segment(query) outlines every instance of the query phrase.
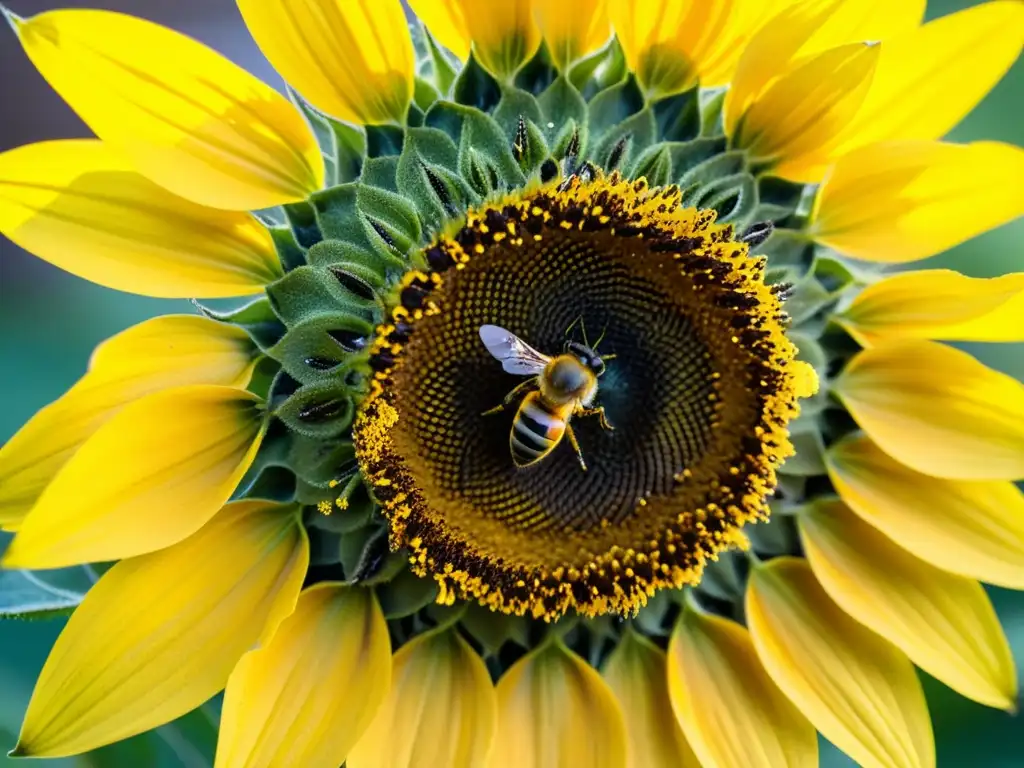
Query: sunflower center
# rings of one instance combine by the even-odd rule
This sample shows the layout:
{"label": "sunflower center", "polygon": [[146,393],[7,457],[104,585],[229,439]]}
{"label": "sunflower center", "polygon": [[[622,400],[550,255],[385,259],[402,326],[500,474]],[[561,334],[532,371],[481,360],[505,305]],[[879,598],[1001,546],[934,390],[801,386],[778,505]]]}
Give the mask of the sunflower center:
{"label": "sunflower center", "polygon": [[[793,349],[782,333],[780,302],[762,282],[763,260],[749,257],[745,244],[731,240],[731,228],[714,224],[714,212],[682,208],[677,188],[655,189],[615,177],[531,190],[470,214],[460,230],[440,238],[423,253],[430,270],[405,276],[391,322],[380,329],[370,358],[378,374],[355,427],[359,459],[391,521],[393,545],[410,547],[417,569],[435,576],[448,595],[469,594],[501,610],[551,618],[574,606],[586,614],[636,609],[659,586],[678,586],[697,579],[705,559],[733,540],[739,526],[764,513],[764,498],[774,484],[774,465],[791,452],[782,429],[795,412]],[[545,356],[558,357],[570,343],[592,346],[607,360],[592,401],[557,412],[540,372],[527,377],[508,374],[480,338],[481,326],[498,325]],[[513,431],[544,433],[553,447],[527,466],[518,466],[509,444]],[[579,445],[579,455],[558,425],[538,424],[560,412]],[[491,413],[514,387],[525,383],[524,391],[499,413]]]}

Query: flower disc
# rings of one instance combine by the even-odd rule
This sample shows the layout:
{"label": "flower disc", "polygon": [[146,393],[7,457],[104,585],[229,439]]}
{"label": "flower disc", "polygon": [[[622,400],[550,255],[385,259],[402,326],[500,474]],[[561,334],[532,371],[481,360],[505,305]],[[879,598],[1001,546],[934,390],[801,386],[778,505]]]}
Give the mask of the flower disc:
{"label": "flower disc", "polygon": [[[588,615],[636,610],[656,588],[695,582],[706,559],[737,538],[738,527],[762,514],[775,481],[774,467],[792,452],[784,428],[797,411],[795,400],[813,387],[813,373],[794,358],[779,299],[763,281],[764,264],[710,212],[681,207],[676,187],[655,189],[614,176],[534,189],[471,213],[459,230],[440,238],[423,253],[430,269],[405,276],[390,323],[380,328],[370,357],[377,377],[354,428],[360,461],[390,519],[393,546],[409,546],[416,570],[434,575],[446,596],[469,595],[505,612],[555,618],[571,606]],[[584,472],[566,438],[537,463],[517,469],[508,444],[517,404],[487,416],[523,378],[506,373],[480,340],[479,328],[487,324],[502,326],[547,356],[561,354],[568,339],[583,341],[583,329],[608,359],[595,404],[604,407],[613,430],[604,429],[596,416],[577,415],[570,420],[588,467]]]}

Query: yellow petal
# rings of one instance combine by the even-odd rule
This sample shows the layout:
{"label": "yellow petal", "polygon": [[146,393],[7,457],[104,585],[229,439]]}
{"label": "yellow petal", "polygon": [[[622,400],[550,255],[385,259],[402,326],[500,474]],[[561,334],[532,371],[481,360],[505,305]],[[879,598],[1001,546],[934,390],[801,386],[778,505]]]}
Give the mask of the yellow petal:
{"label": "yellow petal", "polygon": [[643,0],[631,2],[612,0],[609,4],[609,14],[630,69],[635,72],[641,85],[652,99],[681,92],[697,84],[702,63],[718,51],[733,15],[734,0],[718,2],[685,2],[681,0]]}
{"label": "yellow petal", "polygon": [[143,322],[108,340],[98,347],[91,360],[89,372],[59,400],[38,412],[23,428],[0,449],[0,526],[9,527],[20,522],[30,510],[52,478],[82,444],[105,423],[126,405],[148,394],[170,388],[195,384],[215,384],[239,387],[247,386],[253,368],[255,347],[246,334],[237,327],[195,316],[166,316]]}
{"label": "yellow petal", "polygon": [[28,708],[16,754],[42,757],[75,754],[143,732],[196,708],[222,688],[238,659],[293,610],[308,564],[308,544],[294,508],[262,502],[241,502],[228,505],[195,535],[163,551],[119,562],[98,581],[72,616],[47,659]]}
{"label": "yellow petal", "polygon": [[230,387],[197,385],[156,392],[128,405],[104,424],[63,466],[24,521],[3,558],[4,568],[50,568],[136,556],[177,543],[202,527],[230,497],[254,457],[262,435],[261,400],[248,392]]}
{"label": "yellow petal", "polygon": [[472,41],[462,9],[463,0],[408,0],[409,6],[440,44],[452,51],[461,61],[466,61],[469,57]]}
{"label": "yellow petal", "polygon": [[716,37],[714,46],[700,63],[700,77],[701,85],[707,87],[721,87],[729,84],[733,77],[740,59],[749,42],[768,21],[788,4],[790,0],[781,0],[774,2],[763,0],[733,0],[732,7],[725,24]]}
{"label": "yellow petal", "polygon": [[746,47],[736,66],[734,77],[725,98],[723,109],[725,130],[728,135],[735,135],[738,123],[750,106],[774,80],[792,68],[801,50],[838,7],[841,0],[826,0],[822,2],[797,2],[789,4],[762,26]]}
{"label": "yellow petal", "polygon": [[1024,493],[1009,482],[970,482],[943,480],[918,473],[892,459],[865,436],[856,434],[833,445],[825,457],[832,482],[847,505],[867,522],[919,557],[945,570],[1013,589],[1024,589]]}
{"label": "yellow petal", "polygon": [[805,560],[783,556],[753,570],[747,591],[746,612],[752,640],[762,664],[779,687],[822,734],[865,768],[932,768],[935,764],[933,733],[923,693],[912,664],[903,653],[846,614],[826,594]]}
{"label": "yellow petal", "polygon": [[230,677],[225,694],[215,768],[276,768],[286,766],[309,768],[337,768],[374,717],[389,688],[391,673],[390,644],[387,626],[374,594],[369,590],[325,582],[303,591],[292,615],[285,619],[267,645],[245,655]]}
{"label": "yellow petal", "polygon": [[403,123],[412,96],[415,59],[406,19],[399,0],[238,0],[238,6],[251,33],[265,55],[283,77],[317,108],[342,119],[363,124]]}
{"label": "yellow petal", "polygon": [[997,342],[1024,341],[1024,273],[1015,273],[989,279],[968,277],[952,270],[925,270],[894,274],[868,286],[858,294],[850,306],[836,319],[864,346],[900,338],[940,339]]}
{"label": "yellow petal", "polygon": [[856,119],[844,134],[846,141],[844,152],[854,147],[891,139],[936,139],[946,134],[991,90],[1017,58],[1024,40],[1024,5],[1016,0],[1003,0],[982,4],[935,20],[910,33],[894,36],[884,44],[872,86]]}
{"label": "yellow petal", "polygon": [[841,501],[820,501],[806,509],[798,520],[806,557],[823,589],[848,614],[904,651],[911,661],[963,695],[988,706],[1013,710],[1017,693],[1016,671],[1011,651],[989,598],[977,581],[946,572],[914,556],[850,511]]}
{"label": "yellow petal", "polygon": [[819,241],[843,253],[868,261],[903,262],[932,256],[1024,214],[1024,149],[989,141],[960,145],[928,141],[898,141],[875,144],[855,150],[837,160],[817,198],[815,214],[809,232]]}
{"label": "yellow petal", "polygon": [[1011,377],[986,367],[966,353],[930,341],[900,341],[864,350],[852,359],[832,388],[863,429],[887,453],[905,465],[935,477],[970,480],[999,480],[1024,478],[1024,385]]}
{"label": "yellow petal", "polygon": [[284,97],[211,49],[173,30],[131,16],[99,10],[59,10],[14,23],[20,39],[35,67],[100,138],[124,154],[139,172],[178,195],[215,208],[251,210],[303,199],[324,185],[324,165],[315,138],[305,121]]}
{"label": "yellow petal", "polygon": [[618,701],[626,723],[628,743],[628,752],[625,768],[699,768],[700,764],[676,720],[670,701],[666,654],[649,640],[633,631],[627,631],[605,664],[603,675]]}
{"label": "yellow petal", "polygon": [[816,768],[818,764],[817,734],[809,722],[773,683],[758,659],[747,630],[731,620],[708,614],[687,606],[673,633],[669,647],[668,678],[673,708],[701,764],[721,768],[773,768],[777,766]]}
{"label": "yellow petal", "polygon": [[467,31],[473,43],[473,49],[481,64],[497,78],[507,80],[535,54],[540,45],[541,37],[533,17],[533,0],[503,0],[497,3],[478,0],[461,0],[462,13],[465,20]]}
{"label": "yellow petal", "polygon": [[[920,24],[925,8],[925,0],[809,0],[805,2],[786,0],[772,4],[763,0],[742,0],[742,4],[752,4],[752,9],[741,15],[748,18],[747,26],[753,33],[749,43],[741,46],[732,86],[725,100],[725,124],[728,135],[734,134],[736,124],[750,104],[775,80],[811,56],[833,48],[856,42],[878,42],[914,30]],[[704,84],[713,84],[706,78]]]}
{"label": "yellow petal", "polygon": [[490,768],[548,768],[552,766],[587,766],[591,768],[620,768],[626,762],[627,736],[623,716],[611,690],[594,669],[558,642],[553,642],[523,657],[508,670],[498,683],[498,731],[489,763]]}
{"label": "yellow petal", "polygon": [[534,0],[535,18],[556,66],[564,71],[575,61],[598,49],[608,41],[611,31],[607,13],[606,0]]}
{"label": "yellow petal", "polygon": [[779,78],[754,100],[738,125],[734,143],[747,149],[754,161],[771,164],[771,173],[793,181],[816,182],[823,176],[831,160],[834,137],[856,114],[869,87],[880,50],[880,45],[856,43],[830,49],[810,57],[803,63]]}
{"label": "yellow petal", "polygon": [[484,764],[491,749],[496,725],[496,698],[489,674],[483,661],[462,637],[452,629],[422,635],[402,647],[393,658],[391,691],[373,722],[345,761],[348,768],[475,768]]}
{"label": "yellow petal", "polygon": [[0,154],[0,231],[26,250],[68,272],[107,287],[148,296],[171,298],[196,297],[212,298],[255,294],[283,274],[269,231],[247,213],[216,210],[192,203],[171,193],[137,173],[123,157],[97,140],[66,140],[28,145]]}

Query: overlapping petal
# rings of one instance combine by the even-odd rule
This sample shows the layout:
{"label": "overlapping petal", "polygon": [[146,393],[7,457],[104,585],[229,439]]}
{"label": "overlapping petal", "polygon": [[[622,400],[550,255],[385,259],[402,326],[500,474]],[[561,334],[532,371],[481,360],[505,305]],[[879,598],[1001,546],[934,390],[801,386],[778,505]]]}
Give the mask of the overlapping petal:
{"label": "overlapping petal", "polygon": [[844,611],[900,648],[914,663],[965,696],[984,704],[1012,711],[1017,693],[1017,676],[1010,648],[988,596],[976,581],[944,571],[912,555],[849,510],[841,501],[820,501],[808,507],[798,520],[805,553],[816,577],[828,594]]}
{"label": "overlapping petal", "polygon": [[669,694],[668,669],[665,652],[637,632],[626,631],[605,664],[603,675],[618,701],[625,720],[628,744],[625,768],[699,768],[700,764],[676,720]]}
{"label": "overlapping petal", "polygon": [[584,765],[596,768],[620,768],[626,762],[627,736],[623,716],[612,692],[595,670],[560,643],[552,642],[520,659],[504,675],[497,685],[498,707],[498,727],[495,746],[488,764],[491,768],[502,768],[513,765],[523,768],[546,768],[553,765]]}
{"label": "overlapping petal", "polygon": [[891,275],[864,288],[837,320],[865,347],[891,339],[912,338],[1000,342],[1024,341],[1024,273],[1013,273],[990,279],[969,277],[951,270],[922,270]]}
{"label": "overlapping petal", "polygon": [[255,360],[255,346],[240,328],[195,316],[167,316],[145,321],[104,342],[93,355],[88,373],[60,399],[40,411],[0,449],[0,527],[16,527],[34,505],[49,482],[72,455],[98,429],[127,404],[155,391],[194,384],[211,384],[241,387],[247,385]]}
{"label": "overlapping petal", "polygon": [[324,165],[314,135],[300,114],[281,95],[216,52],[175,31],[135,17],[100,10],[58,10],[14,22],[16,30],[29,58],[53,87],[101,139],[123,154],[140,173],[180,196],[213,208],[252,210],[303,199],[324,184]]}
{"label": "overlapping petal", "polygon": [[553,61],[560,70],[564,71],[575,61],[598,49],[607,42],[611,34],[611,30],[607,13],[607,0],[533,0],[536,22],[546,42]]}
{"label": "overlapping petal", "polygon": [[833,445],[825,455],[830,477],[844,502],[867,522],[922,559],[947,571],[1014,589],[1024,589],[1024,493],[1010,482],[972,482],[944,480],[919,473],[894,460],[863,435],[854,435]]}
{"label": "overlapping petal", "polygon": [[674,0],[644,0],[640,2],[613,2],[609,2],[609,15],[631,71],[635,72],[639,83],[653,99],[685,91],[698,83],[702,62],[714,55],[723,41],[725,31],[733,20],[735,2],[731,0],[709,3]]}
{"label": "overlapping petal", "polygon": [[263,502],[241,502],[227,505],[198,533],[163,551],[120,562],[98,581],[72,616],[52,650],[33,693],[15,754],[38,757],[76,754],[139,733],[173,719],[197,707],[221,689],[239,658],[254,644],[268,635],[294,607],[308,564],[308,543],[294,508]]}
{"label": "overlapping petal", "polygon": [[347,758],[347,768],[474,768],[485,764],[492,747],[496,724],[496,698],[489,674],[482,659],[455,630],[447,629],[421,635],[404,646],[394,655],[391,690],[377,716]]}
{"label": "overlapping petal", "polygon": [[507,80],[536,53],[542,38],[533,16],[533,0],[508,0],[498,3],[486,3],[475,0],[410,0],[410,6],[440,43],[451,50],[462,59],[468,57],[470,45],[480,63],[497,78]]}
{"label": "overlapping petal", "polygon": [[794,181],[815,182],[823,176],[831,160],[831,148],[835,136],[856,114],[868,90],[880,50],[877,44],[855,43],[830,49],[813,56],[780,77],[752,102],[737,126],[735,142],[748,150],[756,162],[770,164],[772,174]]}
{"label": "overlapping petal", "polygon": [[865,768],[929,768],[935,765],[933,735],[924,696],[913,666],[903,653],[845,613],[824,591],[805,560],[782,556],[754,569],[748,587],[745,610],[754,646],[763,665],[777,685],[822,734]]}
{"label": "overlapping petal", "polygon": [[440,44],[452,51],[461,61],[466,61],[469,56],[473,41],[462,10],[463,0],[408,0],[410,7]]}
{"label": "overlapping petal", "polygon": [[324,581],[300,594],[294,613],[282,622],[274,636],[262,647],[245,654],[227,683],[215,763],[216,768],[277,768],[284,765],[306,768],[338,768],[373,718],[389,689],[391,674],[390,644],[387,626],[375,596],[368,590]]}
{"label": "overlapping petal", "polygon": [[158,392],[129,404],[112,417],[67,461],[28,514],[2,560],[5,567],[48,568],[131,557],[175,544],[201,528],[229,498],[255,456],[265,422],[259,408],[263,401],[246,391],[224,386],[195,385]]}
{"label": "overlapping petal", "polygon": [[857,117],[843,134],[842,155],[855,147],[892,139],[939,139],[971,111],[1002,77],[1017,58],[1024,43],[1024,5],[1014,0],[998,0],[984,3],[932,21],[913,31],[885,39],[872,86]]}
{"label": "overlapping petal", "polygon": [[251,33],[268,59],[287,81],[318,109],[342,119],[364,124],[402,123],[412,97],[415,57],[404,12],[398,0],[238,0],[238,6]]}
{"label": "overlapping petal", "polygon": [[832,387],[849,411],[876,444],[900,462],[920,472],[938,477],[968,480],[1000,480],[1024,478],[1024,385],[1007,375],[987,368],[968,354],[934,342],[916,340],[896,342],[864,350],[854,357]]}
{"label": "overlapping petal", "polygon": [[813,727],[772,681],[758,659],[747,630],[738,624],[722,617],[706,614],[688,606],[676,627],[669,646],[668,676],[672,705],[689,741],[702,764],[726,768],[772,768],[779,766],[814,768],[818,765],[817,735]]}
{"label": "overlapping petal", "polygon": [[869,261],[902,262],[929,257],[1024,214],[1024,150],[1004,143],[984,142],[960,145],[930,141],[895,141],[873,144],[850,152],[836,162],[817,198],[814,218],[809,231],[817,240],[845,254]]}
{"label": "overlapping petal", "polygon": [[283,273],[269,231],[247,213],[211,209],[176,196],[141,175],[118,153],[96,140],[68,140],[27,145],[0,155],[0,232],[30,252],[64,270],[104,286],[143,295],[168,298],[240,296],[254,294]]}

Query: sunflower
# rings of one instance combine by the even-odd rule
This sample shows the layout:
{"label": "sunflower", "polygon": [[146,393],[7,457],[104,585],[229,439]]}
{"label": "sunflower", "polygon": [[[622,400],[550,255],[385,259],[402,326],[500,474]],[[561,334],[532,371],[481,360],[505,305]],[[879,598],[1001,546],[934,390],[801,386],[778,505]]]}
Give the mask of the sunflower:
{"label": "sunflower", "polygon": [[[1013,711],[1017,699],[1015,663],[981,582],[1024,588],[1024,407],[1024,386],[940,341],[1024,341],[1024,273],[977,280],[948,270],[888,271],[939,252],[1024,213],[1024,151],[1001,143],[939,141],[1005,74],[1022,48],[1024,4],[994,1],[923,24],[924,0],[621,0],[410,0],[411,17],[397,0],[237,0],[252,37],[289,85],[287,99],[195,40],[138,18],[86,9],[7,17],[30,60],[99,138],[28,145],[0,155],[0,231],[24,249],[88,281],[149,297],[247,300],[146,321],[103,343],[78,384],[35,416],[0,450],[0,526],[15,533],[2,565],[27,570],[100,563],[101,577],[71,616],[40,674],[13,756],[76,755],[172,721],[224,690],[216,768],[376,766],[815,766],[819,732],[863,766],[934,766],[932,727],[915,664],[973,701]],[[551,418],[559,361],[587,371],[596,393]]]}

